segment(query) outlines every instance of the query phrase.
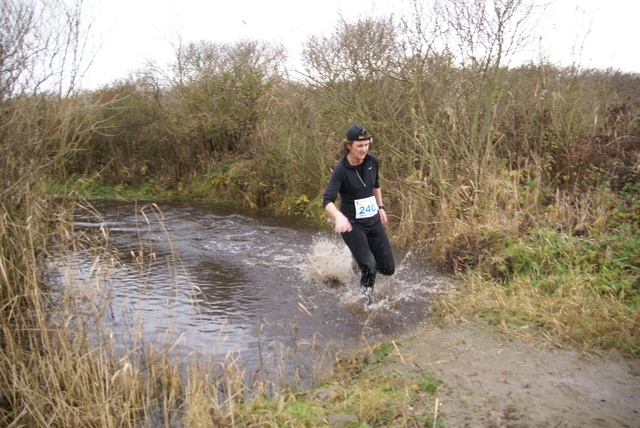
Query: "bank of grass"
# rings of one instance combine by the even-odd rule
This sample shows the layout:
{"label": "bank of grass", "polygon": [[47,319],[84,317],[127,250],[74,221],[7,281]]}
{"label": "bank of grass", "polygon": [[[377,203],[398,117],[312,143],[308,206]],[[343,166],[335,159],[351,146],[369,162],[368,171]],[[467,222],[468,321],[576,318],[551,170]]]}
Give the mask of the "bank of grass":
{"label": "bank of grass", "polygon": [[457,289],[441,299],[435,312],[438,319],[453,322],[462,318],[475,318],[490,322],[509,335],[545,340],[559,346],[575,348],[583,351],[604,350],[617,350],[630,355],[640,355],[640,229],[639,202],[634,199],[615,199],[617,203],[598,206],[599,215],[582,217],[587,221],[576,226],[546,220],[535,223],[524,233],[504,234],[493,234],[473,240],[476,252],[467,256],[474,265],[472,269],[461,269]]}
{"label": "bank of grass", "polygon": [[315,192],[289,192],[273,184],[267,184],[255,175],[260,159],[248,161],[229,158],[219,163],[209,171],[199,174],[194,174],[177,183],[167,184],[151,179],[137,186],[125,184],[114,185],[102,182],[98,179],[81,178],[64,182],[51,181],[46,188],[49,193],[61,198],[73,195],[91,200],[102,199],[143,200],[156,201],[193,201],[219,204],[246,210],[263,212],[274,215],[291,217],[308,224],[320,226],[327,224],[321,200],[322,195]]}
{"label": "bank of grass", "polygon": [[119,185],[104,184],[90,178],[81,178],[63,183],[52,181],[47,186],[47,191],[51,194],[61,198],[73,197],[86,198],[93,200],[102,199],[133,199],[146,200],[151,199],[160,200],[172,198],[177,198],[174,192],[169,191],[158,186],[153,180],[141,186],[134,186],[125,184]]}
{"label": "bank of grass", "polygon": [[283,426],[300,427],[329,426],[362,427],[378,426],[391,427],[435,427],[446,426],[438,412],[437,392],[442,382],[424,372],[412,372],[411,375],[385,370],[385,364],[390,354],[400,352],[396,343],[380,343],[357,353],[352,352],[336,360],[335,370],[324,382],[309,390],[285,389],[276,394],[258,394],[245,401],[213,410],[209,401],[202,403],[207,412],[201,413],[197,419],[191,419],[192,426],[222,426],[279,427]]}

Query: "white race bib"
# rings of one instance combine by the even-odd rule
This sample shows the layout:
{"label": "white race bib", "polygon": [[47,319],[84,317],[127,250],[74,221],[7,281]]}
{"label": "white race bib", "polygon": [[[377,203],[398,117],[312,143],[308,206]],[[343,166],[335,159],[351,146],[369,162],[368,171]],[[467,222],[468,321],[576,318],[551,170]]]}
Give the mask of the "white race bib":
{"label": "white race bib", "polygon": [[356,219],[368,218],[373,216],[377,213],[379,208],[377,204],[374,196],[371,197],[360,199],[354,201],[355,205],[356,213]]}

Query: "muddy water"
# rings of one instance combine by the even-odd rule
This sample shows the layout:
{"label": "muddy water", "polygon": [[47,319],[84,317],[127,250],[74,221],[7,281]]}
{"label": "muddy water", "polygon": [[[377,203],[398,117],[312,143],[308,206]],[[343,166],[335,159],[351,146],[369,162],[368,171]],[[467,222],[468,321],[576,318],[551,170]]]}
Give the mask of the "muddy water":
{"label": "muddy water", "polygon": [[108,273],[109,322],[116,338],[168,348],[181,355],[238,355],[245,365],[254,367],[295,366],[297,370],[309,370],[318,359],[331,358],[326,349],[338,350],[384,339],[416,327],[428,318],[430,301],[442,282],[441,278],[411,255],[395,248],[397,271],[393,277],[380,276],[376,285],[374,305],[365,306],[349,254],[341,239],[329,229],[321,231],[296,224],[291,219],[267,217],[237,212],[216,205],[167,203],[147,205],[119,202],[100,202],[93,205],[98,214],[79,208],[74,222],[78,230],[105,230],[110,244],[121,254],[122,265]]}

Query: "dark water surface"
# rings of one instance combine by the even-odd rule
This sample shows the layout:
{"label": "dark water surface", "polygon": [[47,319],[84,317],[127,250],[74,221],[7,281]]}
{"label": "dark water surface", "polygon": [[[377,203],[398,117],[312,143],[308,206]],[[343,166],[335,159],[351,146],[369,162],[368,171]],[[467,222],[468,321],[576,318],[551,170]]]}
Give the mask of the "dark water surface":
{"label": "dark water surface", "polygon": [[151,344],[159,348],[170,347],[179,355],[238,355],[244,365],[265,369],[266,365],[307,370],[320,358],[330,358],[327,349],[338,350],[386,339],[417,327],[428,318],[430,300],[444,280],[413,257],[400,249],[395,249],[397,272],[393,277],[379,276],[376,286],[376,302],[367,308],[358,286],[358,277],[351,267],[351,257],[341,239],[328,228],[324,231],[302,226],[289,219],[260,216],[209,204],[158,203],[149,205],[120,202],[98,202],[93,204],[99,215],[86,210],[76,210],[75,225],[78,230],[107,230],[109,243],[121,253],[122,266],[107,273],[110,300],[109,323],[116,337]]}

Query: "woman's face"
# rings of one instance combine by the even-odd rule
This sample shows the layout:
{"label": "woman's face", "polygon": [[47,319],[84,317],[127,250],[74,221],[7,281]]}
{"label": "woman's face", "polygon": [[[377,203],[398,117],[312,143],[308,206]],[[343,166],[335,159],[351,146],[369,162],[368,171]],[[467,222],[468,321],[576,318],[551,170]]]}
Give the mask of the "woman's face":
{"label": "woman's face", "polygon": [[353,159],[359,163],[363,161],[368,151],[371,140],[355,141],[351,142],[350,147],[350,153]]}

